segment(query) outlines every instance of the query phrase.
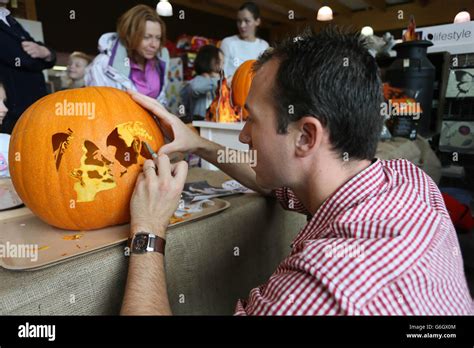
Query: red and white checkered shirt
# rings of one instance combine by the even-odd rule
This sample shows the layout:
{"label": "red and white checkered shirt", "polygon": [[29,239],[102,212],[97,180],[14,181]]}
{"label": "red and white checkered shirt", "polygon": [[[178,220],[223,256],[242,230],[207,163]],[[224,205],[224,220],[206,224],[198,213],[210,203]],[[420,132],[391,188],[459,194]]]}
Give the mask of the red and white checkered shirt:
{"label": "red and white checkered shirt", "polygon": [[[436,184],[421,170],[406,160],[377,161],[350,180],[327,199],[294,240],[292,252],[278,267],[266,284],[251,290],[248,301],[238,300],[235,315],[473,315],[473,304],[466,282],[460,249],[456,233]],[[310,215],[290,189],[283,188],[275,191],[277,197],[285,208]]]}

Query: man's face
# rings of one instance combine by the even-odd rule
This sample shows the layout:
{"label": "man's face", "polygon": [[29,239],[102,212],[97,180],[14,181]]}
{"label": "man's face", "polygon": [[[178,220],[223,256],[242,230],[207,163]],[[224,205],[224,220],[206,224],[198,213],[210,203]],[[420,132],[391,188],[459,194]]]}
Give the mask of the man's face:
{"label": "man's face", "polygon": [[249,113],[249,117],[239,137],[241,142],[249,145],[250,150],[257,150],[256,165],[254,168],[257,178],[257,182],[260,186],[268,189],[272,189],[285,186],[291,166],[291,161],[294,150],[290,136],[277,133],[277,121],[276,110],[271,93],[276,74],[278,69],[279,63],[276,59],[272,59],[261,67],[256,74],[253,80],[246,103]]}

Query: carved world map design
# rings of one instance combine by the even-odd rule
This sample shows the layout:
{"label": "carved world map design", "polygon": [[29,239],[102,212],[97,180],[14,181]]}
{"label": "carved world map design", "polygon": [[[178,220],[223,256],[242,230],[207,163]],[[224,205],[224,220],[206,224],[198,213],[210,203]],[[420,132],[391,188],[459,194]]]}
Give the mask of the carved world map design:
{"label": "carved world map design", "polygon": [[[82,146],[83,154],[77,168],[73,169],[70,174],[76,181],[74,185],[74,189],[77,194],[77,202],[89,202],[94,201],[97,193],[103,191],[112,189],[117,186],[116,181],[112,172],[112,166],[117,162],[120,166],[120,177],[127,174],[129,167],[137,164],[140,156],[146,159],[151,159],[151,155],[146,151],[143,141],[150,142],[153,138],[144,128],[141,122],[130,121],[116,126],[106,139],[106,147],[112,146],[116,149],[114,159],[109,159],[102,154],[99,148],[93,141],[85,140]],[[73,130],[69,129],[65,132],[55,133],[52,137],[53,154],[55,161],[56,168],[58,171],[62,160],[65,153],[70,145],[73,138]]]}

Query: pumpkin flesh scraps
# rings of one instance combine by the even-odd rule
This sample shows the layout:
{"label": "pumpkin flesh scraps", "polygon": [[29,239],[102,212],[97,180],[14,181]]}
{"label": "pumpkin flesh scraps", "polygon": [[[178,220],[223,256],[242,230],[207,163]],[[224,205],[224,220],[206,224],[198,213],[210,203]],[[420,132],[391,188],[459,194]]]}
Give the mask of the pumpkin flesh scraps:
{"label": "pumpkin flesh scraps", "polygon": [[63,240],[78,240],[82,238],[84,234],[74,234],[72,235],[67,235],[62,237]]}

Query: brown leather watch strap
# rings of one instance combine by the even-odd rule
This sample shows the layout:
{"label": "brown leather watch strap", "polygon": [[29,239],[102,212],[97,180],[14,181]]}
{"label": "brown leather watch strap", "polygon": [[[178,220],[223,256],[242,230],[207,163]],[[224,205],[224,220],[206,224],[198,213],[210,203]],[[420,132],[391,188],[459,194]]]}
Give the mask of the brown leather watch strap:
{"label": "brown leather watch strap", "polygon": [[[165,253],[165,249],[166,241],[162,238],[156,235],[152,234],[153,237],[150,237],[152,240],[149,244],[153,249],[154,252],[158,252],[164,255]],[[150,233],[146,232],[138,232],[138,233],[128,239],[127,245],[130,249],[130,250],[133,254],[133,246],[134,238],[139,234],[144,234],[150,236]]]}
{"label": "brown leather watch strap", "polygon": [[158,252],[164,255],[165,253],[165,249],[166,241],[162,238],[158,236],[157,235],[155,239],[154,237],[154,251],[157,252]]}

